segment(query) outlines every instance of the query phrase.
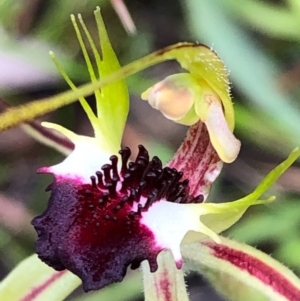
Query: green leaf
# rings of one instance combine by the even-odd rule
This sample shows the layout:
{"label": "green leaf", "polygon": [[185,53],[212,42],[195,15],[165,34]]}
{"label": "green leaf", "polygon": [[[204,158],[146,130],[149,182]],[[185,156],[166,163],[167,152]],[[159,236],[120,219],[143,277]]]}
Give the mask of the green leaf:
{"label": "green leaf", "polygon": [[[248,0],[244,0],[237,2],[233,0],[226,1],[226,3],[231,10],[235,17],[237,17],[244,22],[248,23],[249,25],[266,34],[272,36],[276,38],[284,39],[293,40],[299,41],[300,35],[298,29],[300,25],[299,18],[299,12],[288,7],[283,5],[278,5],[270,4],[259,1]],[[299,3],[297,0],[298,4],[298,10],[299,8]],[[293,4],[291,0],[288,1]]]}
{"label": "green leaf", "polygon": [[266,34],[277,38],[293,40],[299,41],[300,37],[300,33],[297,29],[300,25],[299,19],[299,15],[295,14],[293,10],[283,5],[278,5],[270,4],[255,0],[244,0],[237,2],[233,0],[229,0],[227,3],[234,16],[238,16],[244,22],[250,23],[248,24],[254,27],[258,30]]}

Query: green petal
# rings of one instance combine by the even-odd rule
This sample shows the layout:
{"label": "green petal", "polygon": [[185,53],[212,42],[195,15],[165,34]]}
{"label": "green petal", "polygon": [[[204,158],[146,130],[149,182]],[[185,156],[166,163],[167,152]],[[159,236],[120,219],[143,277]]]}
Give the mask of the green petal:
{"label": "green petal", "polygon": [[78,277],[68,271],[57,272],[42,262],[36,255],[32,255],[20,263],[0,284],[0,301],[35,301],[39,300],[48,301],[60,301],[65,299],[73,290],[79,286],[81,282]]}

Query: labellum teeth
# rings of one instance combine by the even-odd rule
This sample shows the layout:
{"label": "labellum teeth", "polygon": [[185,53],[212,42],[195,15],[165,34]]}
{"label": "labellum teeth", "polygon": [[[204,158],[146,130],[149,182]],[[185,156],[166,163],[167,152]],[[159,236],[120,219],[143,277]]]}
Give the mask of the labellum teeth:
{"label": "labellum teeth", "polygon": [[177,205],[203,201],[202,195],[196,197],[189,195],[189,184],[188,180],[181,181],[183,173],[168,167],[163,168],[162,163],[158,157],[153,157],[150,161],[148,151],[140,144],[138,156],[134,162],[128,162],[131,152],[129,148],[120,150],[121,160],[120,168],[118,171],[118,156],[110,156],[111,163],[102,166],[101,171],[97,171],[90,178],[90,184],[83,184],[68,178],[63,179],[59,176],[50,187],[51,195],[48,207],[43,214],[35,218],[32,222],[38,234],[36,251],[40,258],[49,265],[59,270],[68,269],[77,275],[82,279],[85,290],[98,289],[116,281],[121,281],[125,275],[127,267],[137,268],[143,260],[149,260],[151,271],[157,270],[156,256],[160,251],[168,246],[157,243],[154,230],[145,223],[145,216],[150,214],[152,207],[160,202]]}
{"label": "labellum teeth", "polygon": [[121,154],[122,160],[122,164],[120,173],[123,177],[126,172],[127,168],[127,164],[129,159],[131,155],[131,150],[127,147],[119,151],[120,156]]}

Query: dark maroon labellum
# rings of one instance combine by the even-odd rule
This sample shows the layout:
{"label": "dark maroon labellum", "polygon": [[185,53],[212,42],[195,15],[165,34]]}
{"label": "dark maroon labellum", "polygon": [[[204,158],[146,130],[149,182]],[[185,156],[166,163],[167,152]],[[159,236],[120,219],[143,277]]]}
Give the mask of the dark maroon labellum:
{"label": "dark maroon labellum", "polygon": [[120,151],[122,162],[120,170],[118,172],[118,156],[110,157],[111,163],[102,166],[101,171],[97,171],[91,178],[91,184],[82,184],[70,179],[57,180],[50,186],[51,194],[48,206],[45,212],[31,221],[38,234],[36,251],[40,259],[57,270],[67,269],[79,276],[82,280],[85,291],[99,289],[111,283],[121,281],[124,277],[128,266],[135,270],[143,260],[148,260],[152,273],[157,269],[156,257],[163,247],[157,246],[154,235],[151,230],[140,222],[143,213],[149,211],[153,203],[163,199],[171,202],[186,203],[203,202],[203,196],[194,197],[189,194],[188,180],[180,181],[182,173],[168,167],[163,168],[160,160],[155,156],[151,161],[147,151],[143,146],[139,146],[139,153],[135,161],[127,163],[131,154],[130,149],[126,148]]}

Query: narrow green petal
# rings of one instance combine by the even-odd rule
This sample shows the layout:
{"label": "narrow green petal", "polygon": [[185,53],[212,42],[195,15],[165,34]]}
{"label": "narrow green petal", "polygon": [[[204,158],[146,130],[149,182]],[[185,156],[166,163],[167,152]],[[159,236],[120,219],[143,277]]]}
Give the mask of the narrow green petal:
{"label": "narrow green petal", "polygon": [[222,237],[221,242],[217,244],[211,241],[203,241],[185,245],[182,246],[182,254],[185,260],[187,260],[191,269],[195,270],[204,275],[219,292],[230,300],[237,301],[243,300],[244,301],[265,301],[269,300],[276,301],[296,301],[300,300],[300,280],[287,268],[269,256],[251,247]]}
{"label": "narrow green petal", "polygon": [[[95,59],[98,71],[100,70],[101,62],[101,57],[99,52],[96,46],[92,37],[87,28],[81,15],[80,13],[78,16],[78,18],[82,28],[83,29],[87,39],[91,47],[91,49],[93,53],[94,59]],[[96,78],[99,78],[100,76],[100,74],[96,74],[98,75],[94,77]]]}
{"label": "narrow green petal", "polygon": [[[83,96],[79,97],[78,98],[82,107],[87,115],[93,127],[95,133],[99,132],[98,131],[98,126],[97,128],[98,122],[97,118],[89,105],[86,100]],[[74,92],[77,92],[77,88],[65,71],[56,58],[54,53],[51,50],[49,53],[52,60],[60,73],[63,77],[64,79],[70,87]]]}
{"label": "narrow green petal", "polygon": [[59,301],[63,300],[75,289],[82,283],[78,277],[66,270],[64,271],[58,272],[43,263],[36,255],[32,255],[20,263],[0,284],[0,300],[3,301]]}
{"label": "narrow green petal", "polygon": [[[90,78],[92,82],[96,80],[96,77],[94,69],[88,52],[84,41],[77,23],[76,19],[74,15],[71,15],[71,20],[80,46],[84,57]],[[78,15],[81,25],[84,25],[85,28],[85,26],[83,21],[81,15]]]}
{"label": "narrow green petal", "polygon": [[[75,16],[71,14],[71,19],[82,51],[90,77],[92,83],[96,82],[100,75],[96,76],[94,69],[84,41],[79,28],[78,27]],[[96,48],[92,38],[83,20],[81,15],[79,13],[78,17],[81,27],[82,27],[91,47],[97,64],[99,70],[100,55],[97,49]],[[99,89],[96,89],[94,92],[97,104],[98,110],[99,111],[101,107],[99,109],[98,105],[101,100],[101,93]],[[98,125],[104,125],[104,124],[102,120],[95,117],[97,126]],[[101,134],[96,132],[95,130],[95,134]]]}

